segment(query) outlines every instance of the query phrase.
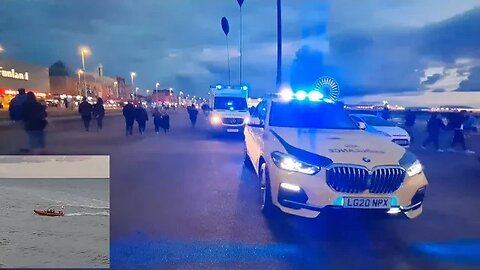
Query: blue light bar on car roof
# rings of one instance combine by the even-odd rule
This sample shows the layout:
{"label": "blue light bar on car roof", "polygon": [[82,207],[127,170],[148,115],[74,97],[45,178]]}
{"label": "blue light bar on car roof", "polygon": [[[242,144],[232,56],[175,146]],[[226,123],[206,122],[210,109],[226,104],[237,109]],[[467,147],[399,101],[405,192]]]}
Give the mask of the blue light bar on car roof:
{"label": "blue light bar on car roof", "polygon": [[291,91],[293,90],[289,88],[284,88],[277,94],[281,97],[280,98],[286,101],[291,101],[289,100],[295,99],[301,101],[303,101],[307,99],[310,101],[315,102],[319,102],[323,101],[328,102],[334,102],[330,99],[326,99],[323,94],[319,91],[315,90],[313,90],[307,93],[305,90],[299,90],[295,92]]}

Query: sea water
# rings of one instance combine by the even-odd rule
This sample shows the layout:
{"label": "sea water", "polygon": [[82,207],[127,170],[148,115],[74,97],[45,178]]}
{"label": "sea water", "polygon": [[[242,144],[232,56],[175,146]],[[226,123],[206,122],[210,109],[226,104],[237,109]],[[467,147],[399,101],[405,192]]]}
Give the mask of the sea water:
{"label": "sea water", "polygon": [[[0,179],[0,268],[19,268],[23,267],[36,268],[52,268],[56,267],[69,268],[109,268],[109,179]],[[50,207],[60,210],[61,206],[65,207],[65,217],[45,217],[34,214],[33,209],[46,209]]]}

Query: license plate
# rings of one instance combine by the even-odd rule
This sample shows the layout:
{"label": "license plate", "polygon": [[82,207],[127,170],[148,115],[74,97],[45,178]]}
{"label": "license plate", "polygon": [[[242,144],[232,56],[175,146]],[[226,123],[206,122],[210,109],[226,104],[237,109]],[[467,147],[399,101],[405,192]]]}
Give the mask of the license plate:
{"label": "license plate", "polygon": [[227,129],[227,132],[239,132],[239,129]]}
{"label": "license plate", "polygon": [[348,208],[357,208],[378,209],[386,209],[390,208],[391,204],[391,198],[368,198],[348,197],[344,197],[343,203],[343,207]]}

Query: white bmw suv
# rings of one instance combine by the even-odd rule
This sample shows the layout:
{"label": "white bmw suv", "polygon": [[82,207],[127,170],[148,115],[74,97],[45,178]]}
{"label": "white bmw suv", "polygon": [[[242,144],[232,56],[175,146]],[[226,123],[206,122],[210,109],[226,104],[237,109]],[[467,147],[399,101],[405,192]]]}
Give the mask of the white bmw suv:
{"label": "white bmw suv", "polygon": [[315,219],[325,209],[337,208],[341,209],[348,208],[364,209],[380,211],[390,214],[404,214],[409,218],[415,218],[421,214],[423,200],[428,183],[421,164],[415,156],[403,147],[362,130],[360,125],[354,122],[344,110],[343,105],[315,98],[309,99],[304,95],[300,98],[287,98],[276,95],[263,100],[257,107],[258,118],[253,118],[245,130],[245,162],[253,167],[260,180],[261,210],[267,215],[277,208],[286,213]]}

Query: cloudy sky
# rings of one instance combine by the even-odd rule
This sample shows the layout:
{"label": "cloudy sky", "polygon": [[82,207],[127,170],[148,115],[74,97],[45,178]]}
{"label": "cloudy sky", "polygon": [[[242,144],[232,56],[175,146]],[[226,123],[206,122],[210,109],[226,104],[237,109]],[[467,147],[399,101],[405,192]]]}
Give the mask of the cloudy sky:
{"label": "cloudy sky", "polygon": [[[480,0],[283,0],[284,64],[283,68],[284,80],[295,87],[309,88],[321,75],[333,76],[340,84],[342,94],[347,101],[368,102],[386,99],[407,104],[462,104],[480,106],[480,9]],[[239,10],[235,0],[14,0],[0,0],[0,42],[6,51],[4,56],[42,65],[48,65],[58,60],[64,61],[73,69],[80,67],[79,45],[88,45],[93,53],[87,60],[87,70],[103,64],[106,74],[127,77],[130,71],[137,71],[138,83],[143,89],[152,88],[159,81],[161,86],[184,90],[195,95],[205,95],[209,84],[226,83],[228,79],[225,40],[220,24],[221,16],[229,17],[231,29],[229,36],[233,83],[238,81]],[[244,78],[252,87],[252,95],[258,96],[273,91],[275,84],[276,48],[276,0],[246,0],[243,7],[244,21]]]}

